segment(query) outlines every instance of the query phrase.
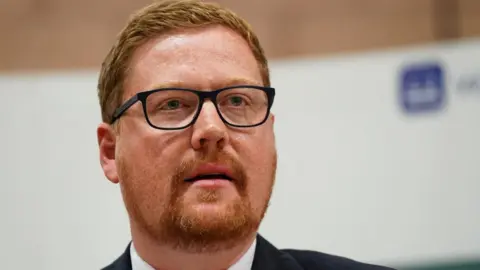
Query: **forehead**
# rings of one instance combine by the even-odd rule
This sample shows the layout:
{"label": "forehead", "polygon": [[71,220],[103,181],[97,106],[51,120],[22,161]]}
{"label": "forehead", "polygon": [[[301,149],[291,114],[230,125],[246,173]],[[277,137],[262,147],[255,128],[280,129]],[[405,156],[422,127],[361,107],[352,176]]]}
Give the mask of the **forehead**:
{"label": "forehead", "polygon": [[125,85],[125,95],[130,96],[138,92],[153,89],[162,86],[179,86],[197,89],[213,89],[226,86],[231,82],[249,82],[253,84],[262,85],[262,79],[259,66],[248,44],[241,35],[226,27],[219,26],[204,27],[171,32],[150,40],[138,48],[133,55],[128,76]]}

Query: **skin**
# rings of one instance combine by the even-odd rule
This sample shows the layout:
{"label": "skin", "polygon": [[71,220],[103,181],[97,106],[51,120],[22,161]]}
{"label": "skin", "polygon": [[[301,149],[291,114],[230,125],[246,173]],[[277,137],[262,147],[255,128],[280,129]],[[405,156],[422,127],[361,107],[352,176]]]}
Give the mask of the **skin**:
{"label": "skin", "polygon": [[[256,237],[256,232],[265,213],[271,194],[275,176],[277,158],[273,128],[274,117],[271,113],[265,124],[251,128],[234,128],[222,122],[212,102],[206,100],[197,121],[191,126],[182,130],[169,131],[154,129],[146,123],[140,101],[131,107],[119,120],[120,124],[117,130],[105,123],[100,124],[97,129],[101,165],[106,176],[111,182],[120,184],[124,201],[129,214],[133,244],[141,258],[157,269],[226,269],[237,261],[248,249]],[[235,32],[222,26],[210,26],[171,32],[148,41],[136,50],[131,61],[131,70],[124,85],[124,101],[138,92],[167,86],[177,86],[206,91],[241,83],[263,85],[259,67],[246,41]],[[182,181],[199,166],[204,164],[222,165],[232,170],[235,179],[218,188],[210,189]]]}

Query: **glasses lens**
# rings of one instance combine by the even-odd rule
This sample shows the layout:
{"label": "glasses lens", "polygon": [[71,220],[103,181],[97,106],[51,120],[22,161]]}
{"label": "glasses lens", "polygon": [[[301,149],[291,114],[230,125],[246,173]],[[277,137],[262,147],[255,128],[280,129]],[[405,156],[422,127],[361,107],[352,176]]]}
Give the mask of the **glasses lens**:
{"label": "glasses lens", "polygon": [[199,105],[199,99],[196,94],[188,91],[178,90],[164,90],[162,91],[156,92],[149,95],[146,100],[146,106],[147,116],[151,124],[160,128],[180,128],[189,124],[192,120],[196,112]]}
{"label": "glasses lens", "polygon": [[246,87],[244,88],[234,88],[222,91],[217,97],[217,104],[220,112],[225,120],[232,125],[245,126],[256,125],[263,121],[267,115],[268,111],[268,98],[265,91],[259,89]]}

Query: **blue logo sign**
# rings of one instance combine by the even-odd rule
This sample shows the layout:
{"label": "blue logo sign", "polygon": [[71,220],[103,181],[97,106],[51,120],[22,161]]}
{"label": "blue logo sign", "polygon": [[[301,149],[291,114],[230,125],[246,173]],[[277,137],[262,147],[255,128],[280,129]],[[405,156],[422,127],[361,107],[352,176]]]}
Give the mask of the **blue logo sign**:
{"label": "blue logo sign", "polygon": [[402,70],[400,80],[400,103],[405,113],[419,113],[437,111],[443,107],[445,102],[445,84],[444,71],[439,63],[426,63],[407,66]]}

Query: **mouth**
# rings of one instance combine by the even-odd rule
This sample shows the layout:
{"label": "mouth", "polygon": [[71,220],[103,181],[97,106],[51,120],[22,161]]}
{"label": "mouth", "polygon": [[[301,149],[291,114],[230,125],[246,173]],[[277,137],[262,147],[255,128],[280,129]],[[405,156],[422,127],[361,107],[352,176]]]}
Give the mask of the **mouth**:
{"label": "mouth", "polygon": [[191,176],[185,179],[185,182],[189,182],[191,183],[204,180],[218,180],[233,181],[232,173],[231,173],[230,169],[224,166],[222,166],[214,164],[209,164],[198,167],[197,170]]}
{"label": "mouth", "polygon": [[204,180],[221,180],[232,181],[233,179],[227,175],[225,174],[213,173],[211,174],[201,174],[194,177],[189,178],[185,179],[185,182],[194,182]]}

